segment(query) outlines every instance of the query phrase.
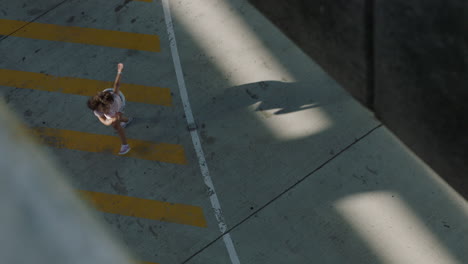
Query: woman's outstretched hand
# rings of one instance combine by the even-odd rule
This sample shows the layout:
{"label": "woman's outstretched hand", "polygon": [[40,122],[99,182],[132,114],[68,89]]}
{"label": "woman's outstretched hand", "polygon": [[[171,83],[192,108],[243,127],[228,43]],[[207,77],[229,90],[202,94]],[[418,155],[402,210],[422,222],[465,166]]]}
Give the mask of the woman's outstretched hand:
{"label": "woman's outstretched hand", "polygon": [[123,72],[122,71],[124,67],[123,63],[118,63],[117,67],[117,71],[119,72]]}

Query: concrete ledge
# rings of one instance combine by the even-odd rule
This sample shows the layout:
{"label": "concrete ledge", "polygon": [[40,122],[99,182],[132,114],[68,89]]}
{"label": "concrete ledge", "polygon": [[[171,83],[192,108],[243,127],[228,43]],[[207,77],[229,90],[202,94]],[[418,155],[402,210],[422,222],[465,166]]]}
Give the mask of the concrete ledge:
{"label": "concrete ledge", "polygon": [[0,97],[0,143],[1,147],[0,158],[0,206],[2,210],[0,220],[0,231],[2,238],[0,245],[0,263],[35,263],[39,264],[64,263],[105,263],[126,264],[130,263],[131,259],[124,248],[120,246],[118,241],[110,237],[101,224],[92,217],[87,207],[78,199],[73,190],[67,183],[63,173],[48,158],[47,152],[38,148],[31,138],[26,135],[25,129],[12,114]]}

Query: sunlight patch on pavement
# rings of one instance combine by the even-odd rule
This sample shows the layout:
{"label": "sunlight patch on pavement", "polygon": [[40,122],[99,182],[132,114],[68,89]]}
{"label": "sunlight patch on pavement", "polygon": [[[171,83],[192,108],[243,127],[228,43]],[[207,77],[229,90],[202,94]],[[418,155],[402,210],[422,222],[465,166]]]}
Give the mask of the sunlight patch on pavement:
{"label": "sunlight patch on pavement", "polygon": [[259,121],[263,123],[267,127],[268,127],[275,137],[279,140],[294,140],[308,137],[326,130],[332,125],[326,113],[325,113],[319,108],[302,109],[298,111],[287,113],[277,114],[282,110],[281,108],[264,110],[258,110],[262,102],[261,101],[249,106],[249,110],[254,112]]}
{"label": "sunlight patch on pavement", "polygon": [[170,7],[179,24],[180,22],[193,39],[223,72],[228,78],[231,85],[238,85],[266,80],[275,80],[287,82],[296,81],[290,72],[279,63],[273,54],[270,53],[268,49],[239,15],[236,10],[232,8],[224,1],[200,0],[198,1],[175,3]]}
{"label": "sunlight patch on pavement", "polygon": [[335,206],[340,214],[347,220],[358,234],[366,241],[368,246],[373,249],[374,253],[381,258],[382,263],[422,263],[429,264],[446,263],[457,264],[445,247],[434,237],[425,225],[412,211],[399,196],[398,194],[390,192],[369,192],[349,196],[338,201]]}

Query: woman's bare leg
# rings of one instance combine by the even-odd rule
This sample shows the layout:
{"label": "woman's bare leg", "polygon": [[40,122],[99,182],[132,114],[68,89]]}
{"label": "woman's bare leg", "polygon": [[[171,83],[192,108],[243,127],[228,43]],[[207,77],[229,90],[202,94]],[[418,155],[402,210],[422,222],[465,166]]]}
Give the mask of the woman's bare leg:
{"label": "woman's bare leg", "polygon": [[120,119],[121,122],[128,122],[129,118],[125,116],[124,117],[123,113]]}
{"label": "woman's bare leg", "polygon": [[129,118],[125,116],[124,115],[122,112],[118,112],[117,117],[118,115],[118,119],[117,120],[121,122],[128,122]]}
{"label": "woman's bare leg", "polygon": [[128,145],[125,133],[124,128],[121,127],[120,122],[121,121],[117,121],[118,122],[114,122],[112,125],[117,131],[119,135],[122,142],[122,145]]}

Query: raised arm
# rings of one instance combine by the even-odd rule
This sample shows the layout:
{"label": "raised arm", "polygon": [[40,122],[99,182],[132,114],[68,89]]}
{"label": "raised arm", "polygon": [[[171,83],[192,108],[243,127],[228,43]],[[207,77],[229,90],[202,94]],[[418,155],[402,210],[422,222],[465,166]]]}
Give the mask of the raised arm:
{"label": "raised arm", "polygon": [[118,63],[117,68],[117,74],[114,83],[114,93],[118,94],[120,91],[120,81],[121,75],[124,65],[122,63]]}

